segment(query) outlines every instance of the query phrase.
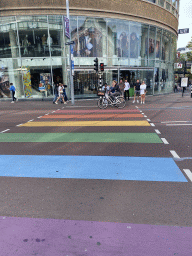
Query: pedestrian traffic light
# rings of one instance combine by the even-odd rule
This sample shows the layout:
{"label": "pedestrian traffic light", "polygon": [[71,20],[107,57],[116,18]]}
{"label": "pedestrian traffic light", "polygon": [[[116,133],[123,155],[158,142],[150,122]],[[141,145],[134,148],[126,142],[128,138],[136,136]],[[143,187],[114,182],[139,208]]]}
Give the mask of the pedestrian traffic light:
{"label": "pedestrian traffic light", "polygon": [[104,69],[104,63],[100,63],[100,71],[102,71],[103,73]]}
{"label": "pedestrian traffic light", "polygon": [[94,60],[95,64],[93,65],[95,66],[94,69],[97,73],[98,71],[98,58],[97,58],[95,59]]}

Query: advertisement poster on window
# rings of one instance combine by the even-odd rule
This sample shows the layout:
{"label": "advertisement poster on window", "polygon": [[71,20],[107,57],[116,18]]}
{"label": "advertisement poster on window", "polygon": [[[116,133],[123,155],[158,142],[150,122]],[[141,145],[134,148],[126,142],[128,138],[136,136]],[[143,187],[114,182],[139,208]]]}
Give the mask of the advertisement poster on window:
{"label": "advertisement poster on window", "polygon": [[117,56],[120,57],[124,57],[128,58],[129,54],[129,36],[128,32],[122,31],[117,33]]}
{"label": "advertisement poster on window", "polygon": [[6,68],[2,68],[4,67],[0,68],[0,97],[3,98],[10,97],[9,82],[8,69]]}
{"label": "advertisement poster on window", "polygon": [[22,69],[23,73],[23,77],[24,89],[25,97],[31,97],[32,93],[31,80],[30,68],[28,67],[24,67],[23,65]]}
{"label": "advertisement poster on window", "polygon": [[43,90],[47,91],[47,96],[51,95],[52,91],[51,80],[51,73],[41,73],[40,76],[40,85],[43,89]]}
{"label": "advertisement poster on window", "polygon": [[130,35],[130,58],[138,58],[139,54],[139,38],[136,32],[132,32]]}
{"label": "advertisement poster on window", "polygon": [[74,48],[74,57],[102,57],[102,43],[103,45],[102,38],[102,32],[100,28],[96,28],[92,27],[86,28],[83,26],[78,29],[78,34],[77,31],[72,31],[72,39],[75,43]]}
{"label": "advertisement poster on window", "polygon": [[156,41],[156,58],[160,58],[160,41]]}

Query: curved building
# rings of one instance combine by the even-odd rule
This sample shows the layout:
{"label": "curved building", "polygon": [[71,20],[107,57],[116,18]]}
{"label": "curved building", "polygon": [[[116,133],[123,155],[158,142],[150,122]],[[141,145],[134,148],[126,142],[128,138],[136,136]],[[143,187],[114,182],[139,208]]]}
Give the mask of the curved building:
{"label": "curved building", "polygon": [[[74,91],[75,97],[86,97],[95,96],[97,92],[98,78],[94,70],[94,60],[97,56],[100,63],[104,63],[103,81],[110,84],[112,80],[127,79],[132,86],[136,79],[144,80],[147,85],[147,93],[153,95],[172,91],[174,80],[174,74],[173,65],[176,54],[176,43],[177,39],[179,0],[95,0],[70,0],[70,29],[71,39],[74,43]],[[65,30],[66,6],[65,0],[1,0],[0,5],[0,89],[1,97],[7,97],[9,93],[7,86],[12,82],[16,87],[17,97],[40,97],[45,87],[45,97],[52,97],[54,85],[59,82],[70,85],[69,66],[69,46],[65,44],[70,40],[66,37]],[[70,86],[67,86],[68,94],[70,94]]]}

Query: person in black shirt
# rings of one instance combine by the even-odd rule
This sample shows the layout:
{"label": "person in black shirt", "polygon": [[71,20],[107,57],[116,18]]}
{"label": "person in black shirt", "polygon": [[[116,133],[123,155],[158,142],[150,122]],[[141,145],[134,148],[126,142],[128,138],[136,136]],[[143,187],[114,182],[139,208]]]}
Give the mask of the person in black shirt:
{"label": "person in black shirt", "polygon": [[135,103],[135,98],[137,95],[137,103],[139,103],[140,90],[140,86],[141,84],[138,78],[137,80],[134,87],[134,99],[133,103]]}

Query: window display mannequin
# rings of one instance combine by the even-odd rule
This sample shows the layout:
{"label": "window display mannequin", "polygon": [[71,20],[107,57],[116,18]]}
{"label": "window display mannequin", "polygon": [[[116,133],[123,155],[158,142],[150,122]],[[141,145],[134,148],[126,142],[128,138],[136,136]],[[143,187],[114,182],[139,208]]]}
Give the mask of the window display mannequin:
{"label": "window display mannequin", "polygon": [[28,48],[29,44],[28,39],[28,35],[26,35],[22,43],[22,45],[24,48],[24,55],[28,55]]}
{"label": "window display mannequin", "polygon": [[52,51],[52,48],[51,48],[53,41],[51,36],[49,35],[47,39],[47,44],[50,48],[50,51]]}
{"label": "window display mannequin", "polygon": [[41,38],[43,50],[45,54],[45,48],[47,43],[47,39],[45,35],[45,33],[42,38]]}

